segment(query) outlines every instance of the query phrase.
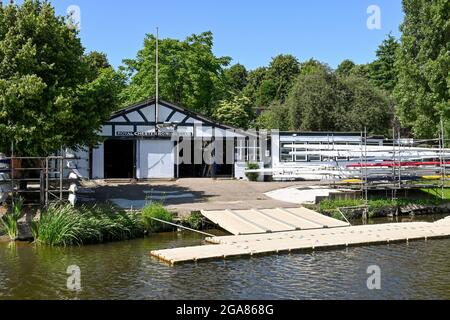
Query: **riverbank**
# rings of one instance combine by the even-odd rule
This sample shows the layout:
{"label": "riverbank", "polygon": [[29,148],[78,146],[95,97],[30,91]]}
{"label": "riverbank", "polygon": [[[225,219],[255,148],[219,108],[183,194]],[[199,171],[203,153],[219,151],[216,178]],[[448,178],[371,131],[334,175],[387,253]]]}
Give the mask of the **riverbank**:
{"label": "riverbank", "polygon": [[444,189],[444,198],[439,198],[436,193],[421,190],[406,195],[397,199],[391,199],[386,196],[380,197],[380,193],[375,193],[369,194],[369,199],[367,202],[362,199],[344,199],[337,198],[325,199],[316,204],[305,204],[304,206],[320,213],[337,219],[344,220],[343,213],[347,219],[360,219],[381,218],[398,216],[403,217],[408,216],[446,214],[450,214],[450,193],[448,189]]}
{"label": "riverbank", "polygon": [[450,213],[450,204],[444,204],[436,205],[410,202],[408,203],[400,204],[395,201],[390,202],[386,201],[369,201],[367,207],[365,201],[325,201],[318,205],[305,205],[307,208],[318,211],[322,214],[341,220],[349,219],[349,220],[393,217],[397,216],[401,217],[423,215],[427,215],[446,214]]}
{"label": "riverbank", "polygon": [[[196,230],[201,230],[208,226],[204,219],[199,212],[194,212],[181,218],[177,214],[166,209],[162,203],[154,202],[148,204],[141,210],[126,211],[111,205],[98,205],[75,207],[68,205],[53,205],[43,212],[39,210],[31,212],[29,208],[23,207],[19,202],[0,219],[0,242],[8,242],[21,240],[27,242],[33,242],[40,245],[59,246],[63,247],[131,240],[143,237],[150,234],[177,230],[176,226],[165,224],[175,222],[180,225]],[[25,238],[23,233],[27,233]]]}

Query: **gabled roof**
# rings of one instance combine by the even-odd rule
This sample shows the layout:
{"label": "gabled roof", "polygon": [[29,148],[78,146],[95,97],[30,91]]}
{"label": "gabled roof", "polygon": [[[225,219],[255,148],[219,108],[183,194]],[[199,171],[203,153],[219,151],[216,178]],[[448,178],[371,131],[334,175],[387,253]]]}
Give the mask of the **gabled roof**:
{"label": "gabled roof", "polygon": [[[192,118],[202,122],[208,125],[222,129],[228,130],[239,131],[243,132],[244,130],[239,128],[219,123],[207,117],[179,105],[174,104],[161,99],[159,99],[159,105],[169,108],[187,115],[190,118]],[[146,100],[117,111],[112,114],[110,120],[118,117],[125,116],[130,113],[134,112],[152,105],[156,105],[156,98],[153,98]],[[164,122],[163,120],[159,122]]]}

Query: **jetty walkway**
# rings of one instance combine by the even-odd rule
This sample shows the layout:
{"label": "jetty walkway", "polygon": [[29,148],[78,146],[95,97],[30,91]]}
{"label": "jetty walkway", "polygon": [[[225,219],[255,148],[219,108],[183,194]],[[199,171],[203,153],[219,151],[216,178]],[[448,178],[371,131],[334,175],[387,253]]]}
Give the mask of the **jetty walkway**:
{"label": "jetty walkway", "polygon": [[333,249],[355,246],[377,245],[421,240],[425,241],[450,237],[450,217],[433,223],[415,222],[388,224],[356,226],[350,226],[270,233],[265,233],[207,238],[208,245],[152,251],[152,256],[172,265],[183,263],[254,256],[271,254]]}

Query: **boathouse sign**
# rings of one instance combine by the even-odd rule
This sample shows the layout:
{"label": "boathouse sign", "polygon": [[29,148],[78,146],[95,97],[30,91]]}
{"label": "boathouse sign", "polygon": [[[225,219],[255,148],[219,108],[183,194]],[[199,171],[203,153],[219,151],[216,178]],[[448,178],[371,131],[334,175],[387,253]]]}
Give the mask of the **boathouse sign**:
{"label": "boathouse sign", "polygon": [[117,131],[115,136],[122,137],[157,137],[170,138],[173,136],[181,136],[183,137],[192,136],[192,133],[188,132],[166,131],[153,131],[149,132],[135,131]]}

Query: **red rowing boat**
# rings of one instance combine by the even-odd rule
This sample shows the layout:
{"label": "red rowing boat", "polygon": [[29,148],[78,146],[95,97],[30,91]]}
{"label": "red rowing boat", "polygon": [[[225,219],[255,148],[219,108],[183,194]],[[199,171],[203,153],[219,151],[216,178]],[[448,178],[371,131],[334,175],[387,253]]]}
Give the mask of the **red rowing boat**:
{"label": "red rowing boat", "polygon": [[424,162],[399,162],[385,161],[387,162],[374,163],[360,164],[362,163],[347,165],[347,168],[363,168],[370,167],[368,168],[379,167],[386,167],[390,168],[395,167],[411,167],[432,166],[441,166],[441,164],[448,165],[450,165],[450,162],[446,162],[442,163],[438,161]]}

